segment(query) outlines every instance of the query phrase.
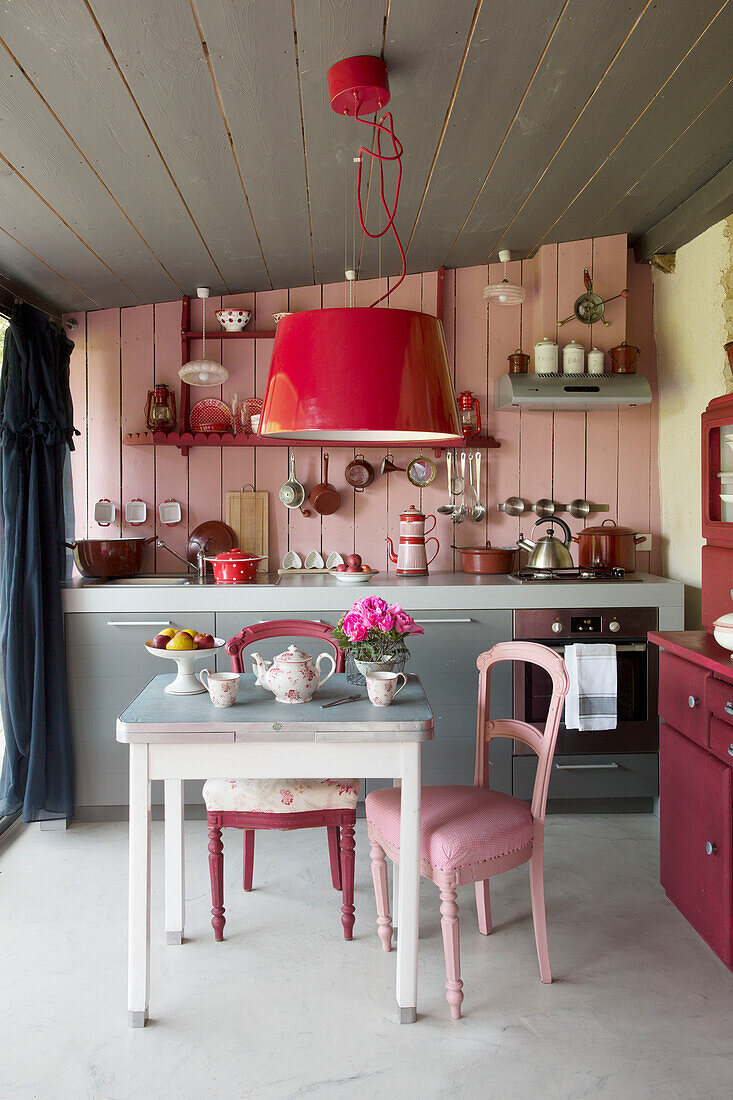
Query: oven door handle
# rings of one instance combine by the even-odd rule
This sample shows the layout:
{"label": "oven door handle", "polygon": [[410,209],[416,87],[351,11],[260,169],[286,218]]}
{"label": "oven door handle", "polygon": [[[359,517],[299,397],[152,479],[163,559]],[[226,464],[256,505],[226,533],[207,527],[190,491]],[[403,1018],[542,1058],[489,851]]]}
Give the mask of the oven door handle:
{"label": "oven door handle", "polygon": [[[638,643],[624,643],[616,645],[615,648],[617,653],[646,652],[648,643],[640,642]],[[564,654],[565,649],[565,645],[549,645],[546,643],[539,643],[556,652]]]}

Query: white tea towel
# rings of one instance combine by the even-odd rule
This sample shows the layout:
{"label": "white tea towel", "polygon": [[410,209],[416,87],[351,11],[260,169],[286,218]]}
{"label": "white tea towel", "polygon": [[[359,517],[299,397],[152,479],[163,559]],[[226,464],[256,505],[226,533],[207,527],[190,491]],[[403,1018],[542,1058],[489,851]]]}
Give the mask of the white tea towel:
{"label": "white tea towel", "polygon": [[617,677],[616,648],[612,643],[579,644],[566,645],[564,655],[570,683],[565,703],[565,728],[584,731],[617,729]]}

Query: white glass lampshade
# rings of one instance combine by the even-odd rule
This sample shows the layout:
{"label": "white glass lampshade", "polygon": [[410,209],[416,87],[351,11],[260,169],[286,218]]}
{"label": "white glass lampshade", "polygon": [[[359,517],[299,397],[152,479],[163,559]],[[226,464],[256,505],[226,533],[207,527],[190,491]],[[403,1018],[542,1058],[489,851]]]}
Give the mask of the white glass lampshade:
{"label": "white glass lampshade", "polygon": [[511,257],[511,253],[507,250],[500,250],[499,259],[504,265],[504,277],[501,282],[489,284],[484,290],[483,297],[487,302],[495,301],[503,305],[519,305],[525,300],[526,294],[525,290],[521,285],[510,283],[507,278],[506,266]]}
{"label": "white glass lampshade", "polygon": [[202,301],[202,345],[201,358],[188,361],[179,369],[178,374],[183,381],[192,386],[219,386],[228,379],[229,375],[227,370],[221,363],[207,359],[205,354],[206,334],[206,301],[209,296],[209,289],[205,287],[197,287],[197,295]]}
{"label": "white glass lampshade", "polygon": [[228,372],[221,363],[204,358],[189,361],[181,367],[178,373],[181,379],[192,386],[219,386],[229,378]]}

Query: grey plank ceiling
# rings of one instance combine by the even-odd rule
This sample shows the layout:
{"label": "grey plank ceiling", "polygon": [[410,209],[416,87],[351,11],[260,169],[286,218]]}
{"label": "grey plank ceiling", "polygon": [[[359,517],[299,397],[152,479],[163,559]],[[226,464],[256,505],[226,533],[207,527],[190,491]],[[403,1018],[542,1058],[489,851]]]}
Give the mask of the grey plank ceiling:
{"label": "grey plank ceiling", "polygon": [[[176,298],[204,283],[216,294],[341,280],[352,232],[355,151],[372,140],[366,128],[334,115],[328,103],[326,72],[332,63],[354,53],[382,54],[389,65],[396,131],[405,146],[403,187],[398,220],[411,271],[495,260],[500,246],[531,256],[542,243],[619,232],[639,238],[718,174],[733,159],[731,55],[733,3],[726,0],[398,0],[71,0],[0,0],[0,279],[12,282],[68,311]],[[397,270],[397,249],[389,242],[356,246],[360,278]],[[379,221],[372,177],[368,220]]]}

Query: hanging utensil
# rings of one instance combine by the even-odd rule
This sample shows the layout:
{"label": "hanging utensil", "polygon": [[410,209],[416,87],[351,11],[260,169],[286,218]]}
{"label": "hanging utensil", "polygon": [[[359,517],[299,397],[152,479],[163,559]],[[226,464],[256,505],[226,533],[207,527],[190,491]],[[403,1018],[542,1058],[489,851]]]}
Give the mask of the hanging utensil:
{"label": "hanging utensil", "polygon": [[435,479],[437,472],[436,464],[431,459],[421,455],[411,460],[406,469],[408,480],[417,487],[421,488],[431,484]]}
{"label": "hanging utensil", "polygon": [[397,467],[393,462],[394,457],[391,452],[387,452],[380,468],[381,475],[387,474],[400,471],[400,472],[404,472],[406,468]]}
{"label": "hanging utensil", "polygon": [[467,512],[467,507],[465,497],[466,475],[466,452],[462,450],[460,458],[461,472],[460,478],[454,479],[454,484],[459,483],[461,487],[460,490],[455,490],[457,494],[463,496],[462,502],[453,515],[453,523],[459,524],[464,522]]}
{"label": "hanging utensil", "polygon": [[455,503],[453,498],[452,485],[453,478],[452,474],[453,462],[453,453],[449,448],[446,453],[446,463],[447,477],[450,499],[450,503],[446,505],[442,505],[437,508],[438,513],[445,515],[452,515],[455,510]]}
{"label": "hanging utensil", "polygon": [[481,453],[477,451],[474,456],[475,464],[474,504],[471,513],[471,519],[477,523],[481,522],[484,518],[486,513],[486,508],[480,500]]}
{"label": "hanging utensil", "polygon": [[517,496],[511,496],[502,503],[497,505],[497,510],[501,511],[508,515],[516,517],[522,515],[527,508],[523,499]]}
{"label": "hanging utensil", "polygon": [[315,486],[309,496],[309,500],[315,510],[322,515],[331,515],[339,509],[341,502],[340,495],[333,485],[328,482],[328,465],[329,459],[328,452],[323,453],[323,467],[322,482]]}
{"label": "hanging utensil", "polygon": [[370,463],[365,459],[363,454],[358,452],[353,461],[346,466],[344,475],[347,483],[353,487],[356,492],[363,492],[365,488],[373,483],[375,475],[374,469]]}
{"label": "hanging utensil", "polygon": [[628,299],[629,293],[628,289],[624,289],[618,294],[604,300],[593,291],[593,285],[591,277],[587,268],[584,268],[584,280],[586,292],[577,299],[574,305],[572,314],[557,323],[558,328],[575,318],[582,323],[589,325],[601,322],[608,328],[610,324],[604,317],[605,307],[607,303],[620,297]]}
{"label": "hanging utensil", "polygon": [[295,455],[291,449],[289,459],[289,475],[288,479],[281,487],[278,494],[280,500],[283,505],[288,508],[300,508],[305,499],[305,490],[301,483],[297,480],[295,473]]}
{"label": "hanging utensil", "polygon": [[461,475],[455,474],[454,475],[451,482],[451,493],[455,496],[459,496],[464,492],[465,482],[465,452],[461,452],[460,463],[461,461]]}

